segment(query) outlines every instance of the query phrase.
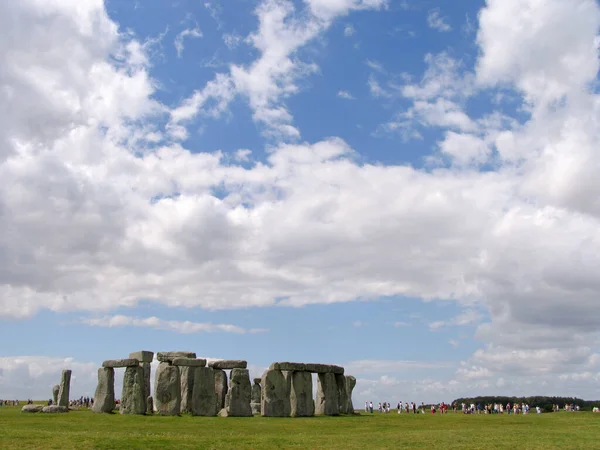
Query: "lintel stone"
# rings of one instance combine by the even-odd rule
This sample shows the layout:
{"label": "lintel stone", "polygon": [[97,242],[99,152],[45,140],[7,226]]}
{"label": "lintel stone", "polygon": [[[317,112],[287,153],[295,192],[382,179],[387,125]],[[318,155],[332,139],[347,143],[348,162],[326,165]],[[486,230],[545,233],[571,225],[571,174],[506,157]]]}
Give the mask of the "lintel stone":
{"label": "lintel stone", "polygon": [[196,353],[192,352],[180,351],[172,351],[168,352],[157,352],[157,360],[160,362],[167,362],[171,363],[173,359],[180,358],[196,358]]}
{"label": "lintel stone", "polygon": [[141,362],[151,363],[153,361],[154,353],[155,352],[149,351],[140,351],[136,352],[133,352],[129,354],[129,358],[133,359],[137,359]]}
{"label": "lintel stone", "polygon": [[209,363],[209,367],[216,369],[226,370],[233,369],[247,369],[247,361],[241,360],[220,360],[218,361],[213,361]]}
{"label": "lintel stone", "polygon": [[175,366],[198,367],[205,367],[206,365],[206,359],[181,358],[174,358],[171,364]]}
{"label": "lintel stone", "polygon": [[287,362],[275,362],[270,365],[269,370],[295,371],[305,371],[306,369],[305,364],[303,363]]}
{"label": "lintel stone", "polygon": [[138,359],[128,358],[129,359],[107,360],[102,363],[102,367],[107,368],[115,368],[132,367],[139,366],[140,362]]}

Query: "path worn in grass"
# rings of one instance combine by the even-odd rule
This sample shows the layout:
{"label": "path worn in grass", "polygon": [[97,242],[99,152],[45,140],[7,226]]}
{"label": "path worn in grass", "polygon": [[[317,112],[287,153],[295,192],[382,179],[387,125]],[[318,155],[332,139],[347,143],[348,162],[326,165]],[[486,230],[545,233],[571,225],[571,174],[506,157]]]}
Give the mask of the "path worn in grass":
{"label": "path worn in grass", "polygon": [[413,448],[507,448],[529,449],[568,448],[600,448],[600,414],[586,413],[557,413],[512,416],[506,415],[474,416],[450,413],[446,415],[399,415],[395,413],[340,417],[288,418],[209,418],[185,416],[180,417],[97,415],[85,410],[56,415],[20,413],[20,408],[0,407],[0,449],[44,448],[49,449],[113,449],[117,448],[140,449],[168,448],[239,449],[301,448],[349,449],[356,448],[380,449],[409,446]]}

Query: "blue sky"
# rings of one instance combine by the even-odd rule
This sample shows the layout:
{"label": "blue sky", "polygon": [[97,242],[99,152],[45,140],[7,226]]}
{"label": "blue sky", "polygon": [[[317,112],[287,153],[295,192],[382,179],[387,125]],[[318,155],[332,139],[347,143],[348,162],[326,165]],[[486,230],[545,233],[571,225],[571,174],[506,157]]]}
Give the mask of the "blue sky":
{"label": "blue sky", "polygon": [[0,397],[45,397],[64,367],[74,369],[73,395],[93,395],[96,369],[104,361],[139,350],[192,350],[200,357],[247,359],[254,377],[276,360],[336,363],[358,378],[354,401],[448,401],[461,395],[574,395],[593,399],[600,376],[597,305],[600,289],[594,269],[600,261],[600,184],[597,180],[600,100],[596,93],[600,7],[595,0],[467,0],[459,2],[395,0],[234,0],[151,2],[123,0],[23,1],[0,5],[0,24],[8,31],[0,40],[0,87],[0,335],[5,345],[0,356]]}

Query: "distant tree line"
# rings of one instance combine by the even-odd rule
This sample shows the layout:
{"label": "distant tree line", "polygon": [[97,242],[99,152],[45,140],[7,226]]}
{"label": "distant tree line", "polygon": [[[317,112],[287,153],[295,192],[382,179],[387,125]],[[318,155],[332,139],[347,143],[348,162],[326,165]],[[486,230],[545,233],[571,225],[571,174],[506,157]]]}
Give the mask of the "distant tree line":
{"label": "distant tree line", "polygon": [[504,405],[508,403],[512,405],[515,403],[525,403],[534,408],[537,406],[541,407],[544,412],[552,412],[552,405],[558,405],[562,409],[567,405],[578,405],[580,410],[591,411],[594,406],[600,406],[600,400],[591,401],[573,397],[555,397],[541,396],[519,397],[495,396],[481,396],[472,398],[459,398],[453,401],[458,405],[459,411],[462,403],[469,405],[472,403],[476,405],[478,404],[482,405],[498,403]]}

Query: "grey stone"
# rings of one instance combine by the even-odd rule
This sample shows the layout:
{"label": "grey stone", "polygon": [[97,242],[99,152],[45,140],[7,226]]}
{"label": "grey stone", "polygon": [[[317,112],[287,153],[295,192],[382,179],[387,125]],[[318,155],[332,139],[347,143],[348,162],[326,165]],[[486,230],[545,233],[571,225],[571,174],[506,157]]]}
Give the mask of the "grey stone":
{"label": "grey stone", "polygon": [[144,393],[146,398],[150,396],[151,396],[151,363],[145,362],[141,363],[141,365],[143,369],[144,375]]}
{"label": "grey stone", "polygon": [[261,403],[259,402],[251,402],[250,407],[251,405],[252,414],[255,415],[260,415],[261,413]]}
{"label": "grey stone", "polygon": [[347,404],[347,414],[354,414],[354,410],[352,400],[352,394],[353,390],[356,385],[356,378],[353,376],[348,375],[346,378]]}
{"label": "grey stone", "polygon": [[58,385],[54,385],[52,389],[53,400],[52,404],[55,405],[58,403],[58,397],[60,389],[60,385],[56,384]]}
{"label": "grey stone", "polygon": [[196,354],[194,352],[176,351],[169,352],[157,352],[157,360],[160,362],[172,362],[173,359],[180,358],[196,358]]}
{"label": "grey stone", "polygon": [[252,411],[250,405],[251,401],[251,387],[249,373],[248,369],[234,368],[231,372],[230,384],[226,399],[227,411],[228,416],[235,417],[248,417],[252,416]]}
{"label": "grey stone", "polygon": [[226,408],[223,408],[219,411],[218,416],[221,417],[228,417],[228,413]]}
{"label": "grey stone", "polygon": [[270,365],[269,369],[271,370],[294,371],[305,371],[305,364],[303,363],[287,362],[275,362]]}
{"label": "grey stone", "polygon": [[338,391],[338,398],[339,414],[348,414],[348,401],[347,392],[346,379],[344,375],[335,374],[335,378]]}
{"label": "grey stone", "polygon": [[134,367],[128,367],[126,368],[123,380],[123,388],[121,398],[120,414],[125,414],[144,415],[146,412],[146,401],[144,381],[144,369],[138,365]]}
{"label": "grey stone", "polygon": [[259,384],[262,382],[262,378],[254,378],[253,381],[254,383]]}
{"label": "grey stone", "polygon": [[217,404],[217,395],[214,388],[215,384],[215,378],[213,369],[206,367],[197,367],[189,370],[194,370],[194,377],[192,395],[192,414],[196,416],[216,416],[218,411]]}
{"label": "grey stone", "polygon": [[154,352],[150,351],[139,351],[137,352],[133,352],[129,354],[129,358],[132,359],[136,359],[140,361],[142,363],[149,363],[153,362]]}
{"label": "grey stone", "polygon": [[251,402],[254,403],[260,403],[261,401],[261,385],[258,383],[256,378],[255,377],[251,390]]}
{"label": "grey stone", "polygon": [[329,373],[318,373],[317,394],[315,404],[315,414],[320,415],[328,415],[330,416],[339,415],[339,396],[338,389],[334,373],[329,372]]}
{"label": "grey stone", "polygon": [[114,368],[98,368],[98,382],[94,397],[94,402],[92,408],[92,412],[97,413],[111,413],[115,407],[114,375]]}
{"label": "grey stone", "polygon": [[192,367],[205,367],[206,365],[206,359],[202,359],[182,358],[176,358],[172,360],[171,364],[175,366]]}
{"label": "grey stone", "polygon": [[215,384],[215,390],[217,397],[217,405],[219,410],[225,408],[225,401],[228,390],[227,373],[223,370],[217,369],[214,370]]}
{"label": "grey stone", "polygon": [[154,412],[154,405],[153,398],[152,396],[148,396],[146,399],[146,415],[152,415]]}
{"label": "grey stone", "polygon": [[315,363],[306,363],[304,365],[306,371],[314,373],[325,373],[344,374],[344,368],[340,366],[323,364]]}
{"label": "grey stone", "polygon": [[154,403],[159,414],[164,415],[178,415],[180,412],[181,398],[181,385],[179,367],[171,366],[166,362],[162,362],[158,366],[155,377],[155,388]]}
{"label": "grey stone", "polygon": [[61,375],[61,379],[58,397],[58,403],[57,401],[58,406],[69,407],[70,383],[72,370],[63,370]]}
{"label": "grey stone", "polygon": [[267,417],[289,417],[291,413],[290,396],[290,385],[291,377],[286,377],[282,371],[269,369],[263,374],[261,386],[261,415]]}
{"label": "grey stone", "polygon": [[247,361],[241,360],[220,360],[218,361],[213,361],[209,363],[209,367],[216,369],[228,370],[233,369],[247,369]]}
{"label": "grey stone", "polygon": [[139,366],[140,362],[138,359],[119,359],[115,360],[107,360],[102,363],[102,367],[109,368],[121,368],[134,367]]}
{"label": "grey stone", "polygon": [[310,417],[314,415],[314,406],[312,386],[312,374],[309,372],[290,372],[290,377],[291,381],[290,386],[290,397],[291,415],[294,417]]}
{"label": "grey stone", "polygon": [[22,407],[21,412],[30,413],[37,413],[42,411],[44,407],[44,405],[27,404]]}
{"label": "grey stone", "polygon": [[179,367],[181,387],[181,402],[180,409],[181,413],[192,413],[192,394],[194,385],[194,381],[195,367],[182,366]]}
{"label": "grey stone", "polygon": [[64,406],[56,405],[49,405],[51,406],[46,406],[42,408],[42,413],[67,413],[69,410],[69,408]]}

